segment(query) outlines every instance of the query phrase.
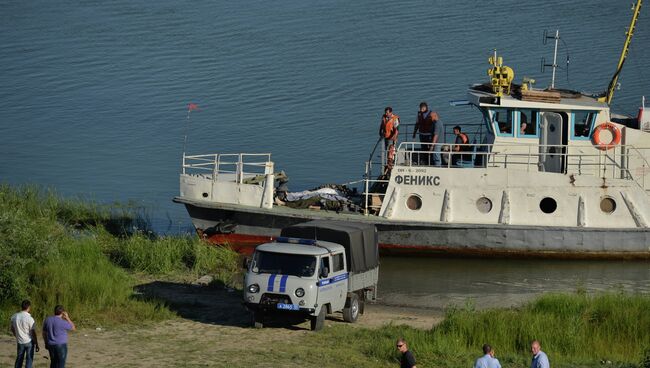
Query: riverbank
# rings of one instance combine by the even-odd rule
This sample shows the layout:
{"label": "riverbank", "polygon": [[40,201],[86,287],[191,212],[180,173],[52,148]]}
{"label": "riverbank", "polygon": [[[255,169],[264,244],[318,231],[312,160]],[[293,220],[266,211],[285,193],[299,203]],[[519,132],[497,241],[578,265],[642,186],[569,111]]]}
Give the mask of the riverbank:
{"label": "riverbank", "polygon": [[[306,324],[295,326],[278,323],[261,330],[248,328],[248,315],[242,308],[238,283],[241,279],[238,256],[228,249],[208,246],[195,237],[159,237],[149,231],[129,208],[62,199],[54,194],[31,187],[15,188],[0,185],[0,329],[7,331],[9,318],[22,298],[30,298],[35,305],[34,316],[41,322],[54,304],[63,303],[82,330],[71,336],[70,366],[122,367],[184,366],[332,366],[389,367],[395,365],[394,339],[400,335],[407,339],[422,366],[452,367],[470,366],[485,341],[493,344],[504,367],[527,367],[529,360],[527,343],[534,338],[540,339],[554,367],[650,367],[650,296],[630,293],[570,294],[546,294],[520,307],[476,310],[472,304],[440,313],[424,309],[409,309],[371,305],[358,325],[345,324],[337,314],[329,318],[323,333],[312,333]],[[0,339],[0,366],[10,365],[15,349],[11,336],[3,335]],[[203,286],[191,284],[204,274],[213,279]],[[44,362],[45,353],[41,351],[39,361]]]}
{"label": "riverbank", "polygon": [[159,237],[147,229],[146,222],[139,217],[136,208],[119,205],[99,205],[91,202],[61,198],[52,192],[33,187],[15,188],[0,184],[0,290],[0,328],[7,331],[9,316],[22,299],[29,298],[34,305],[33,315],[41,321],[55,304],[63,304],[71,314],[78,316],[81,326],[97,325],[116,325],[159,321],[173,318],[174,314],[159,301],[140,298],[133,291],[138,282],[138,275],[179,280],[192,280],[201,275],[212,274],[216,284],[228,285],[236,281],[238,269],[238,255],[227,248],[208,247],[195,237]]}
{"label": "riverbank", "polygon": [[[393,344],[396,336],[405,336],[422,367],[470,367],[485,338],[493,344],[503,367],[529,367],[526,332],[521,337],[516,334],[519,324],[503,328],[504,316],[530,323],[525,310],[493,310],[478,312],[469,310],[450,312],[445,320],[425,310],[395,310],[379,305],[370,305],[358,324],[346,324],[338,314],[327,318],[325,329],[317,334],[310,331],[308,323],[289,325],[277,322],[261,330],[250,328],[247,315],[241,306],[238,293],[212,287],[162,281],[151,281],[141,285],[137,292],[169,302],[167,306],[177,317],[143,325],[123,324],[112,327],[89,326],[71,334],[69,365],[77,367],[193,367],[213,366],[218,367],[267,367],[290,366],[319,367],[395,367],[397,357]],[[629,343],[631,350],[643,344],[621,334],[618,340],[609,340],[608,351],[587,343],[577,352],[566,339],[574,331],[576,339],[588,339],[603,332],[601,328],[592,329],[588,335],[575,331],[573,324],[569,324],[553,332],[541,325],[531,327],[541,332],[544,350],[549,354],[553,367],[644,367],[643,354],[635,357],[635,353],[616,359],[612,352]],[[11,336],[0,336],[0,366],[9,365],[16,351]],[[623,295],[620,311],[623,316],[630,310]],[[558,299],[537,301],[533,308],[539,308],[547,302],[557,303]],[[47,353],[42,351],[37,360],[45,365]],[[642,321],[638,326],[640,331],[647,326]],[[567,301],[576,295],[565,295]],[[491,325],[486,319],[494,321]]]}

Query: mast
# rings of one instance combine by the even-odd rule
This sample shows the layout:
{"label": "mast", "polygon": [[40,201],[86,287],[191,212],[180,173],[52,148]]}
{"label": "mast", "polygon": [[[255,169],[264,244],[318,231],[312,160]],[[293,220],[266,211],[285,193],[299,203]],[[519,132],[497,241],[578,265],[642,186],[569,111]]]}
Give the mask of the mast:
{"label": "mast", "polygon": [[605,102],[610,105],[617,85],[618,78],[628,54],[629,48],[638,18],[642,4],[642,0],[637,0],[634,10],[633,16],[629,27],[626,33],[626,38],[621,54],[617,68],[610,82],[605,95],[599,98],[599,102]]}
{"label": "mast", "polygon": [[553,62],[552,69],[552,79],[550,88],[553,89],[555,88],[555,80],[557,64],[557,56],[558,46],[559,34],[559,30],[558,31],[557,29],[554,37],[555,41],[554,52]]}

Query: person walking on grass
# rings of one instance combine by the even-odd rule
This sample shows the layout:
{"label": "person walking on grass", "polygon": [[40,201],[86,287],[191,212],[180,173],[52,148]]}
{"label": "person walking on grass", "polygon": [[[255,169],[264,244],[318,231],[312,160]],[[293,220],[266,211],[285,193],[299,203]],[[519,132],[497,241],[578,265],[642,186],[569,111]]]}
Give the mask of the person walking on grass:
{"label": "person walking on grass", "polygon": [[484,344],[482,348],[484,355],[476,360],[474,368],[501,368],[500,362],[494,356],[494,351],[489,344]]}
{"label": "person walking on grass", "polygon": [[65,364],[67,357],[67,348],[68,338],[67,331],[76,330],[75,326],[68,314],[64,309],[62,305],[56,305],[54,311],[54,315],[49,317],[44,321],[43,328],[43,337],[50,356],[50,368],[65,368]]}
{"label": "person walking on grass", "polygon": [[40,350],[35,329],[35,319],[30,315],[31,307],[31,302],[28,300],[24,300],[21,304],[21,312],[14,314],[11,318],[11,331],[17,342],[17,355],[15,363],[15,368],[22,368],[25,361],[25,368],[32,368],[33,364],[34,351],[39,352]]}
{"label": "person walking on grass", "polygon": [[396,348],[400,351],[401,355],[400,360],[400,368],[416,368],[416,361],[412,353],[408,349],[407,343],[403,338],[399,338],[396,343]]}
{"label": "person walking on grass", "polygon": [[531,368],[550,368],[550,364],[547,355],[541,350],[541,346],[539,340],[533,340],[531,343],[531,352],[532,356]]}

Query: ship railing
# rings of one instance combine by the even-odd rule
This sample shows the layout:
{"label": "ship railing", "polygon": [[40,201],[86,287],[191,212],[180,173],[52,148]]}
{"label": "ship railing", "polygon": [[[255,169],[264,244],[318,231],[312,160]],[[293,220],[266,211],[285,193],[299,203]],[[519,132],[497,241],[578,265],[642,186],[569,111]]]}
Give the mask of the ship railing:
{"label": "ship railing", "polygon": [[[650,168],[646,156],[650,156],[650,150],[645,155],[642,151],[650,148],[639,148],[631,146],[616,146],[609,150],[600,150],[588,153],[580,151],[586,147],[577,146],[505,143],[497,144],[463,144],[447,145],[450,150],[440,152],[443,161],[441,166],[450,168],[511,167],[521,168],[527,171],[538,171],[571,172],[580,175],[587,175],[635,180],[641,187],[645,188],[645,174]],[[396,155],[396,164],[402,166],[433,166],[432,153],[433,144],[417,142],[404,142],[399,145]],[[633,159],[638,159],[643,162],[642,171],[639,175],[634,175],[626,165]],[[465,162],[455,165],[453,158],[462,155],[468,155],[472,158],[470,162]],[[450,149],[455,146],[462,147],[471,147],[466,151],[457,152]],[[424,160],[418,159],[422,157],[429,158]]]}
{"label": "ship railing", "polygon": [[241,184],[246,179],[253,178],[273,173],[273,164],[270,153],[239,153],[235,154],[223,154],[183,155],[182,174],[193,175],[199,176],[216,181],[233,181]]}
{"label": "ship railing", "polygon": [[364,189],[363,193],[364,199],[364,215],[373,214],[378,215],[380,211],[389,182],[388,176],[383,174],[376,179],[371,177],[371,172],[372,162],[370,161],[366,163],[366,174],[364,180]]}
{"label": "ship railing", "polygon": [[[463,133],[467,134],[470,142],[481,142],[485,136],[484,127],[484,123],[453,123],[451,124],[443,124],[444,137],[443,141],[450,141],[455,140],[455,136],[453,132],[453,127],[461,125]],[[366,177],[371,178],[373,177],[372,167],[379,166],[382,171],[386,167],[387,161],[387,154],[384,143],[384,139],[380,138],[375,145],[372,150],[368,160],[371,164],[369,168],[366,172]],[[412,123],[400,123],[399,128],[399,134],[398,139],[412,139],[416,124]],[[417,132],[415,137],[418,137]],[[447,144],[443,142],[442,144]]]}
{"label": "ship railing", "polygon": [[629,175],[635,178],[634,180],[647,192],[650,193],[650,182],[647,182],[645,178],[650,174],[650,164],[647,158],[650,157],[650,147],[636,147],[631,145],[627,146],[628,150],[634,152],[634,155],[628,155],[628,158],[631,157],[639,158],[642,162],[642,166],[635,169],[635,174],[637,175],[633,175],[628,171]]}

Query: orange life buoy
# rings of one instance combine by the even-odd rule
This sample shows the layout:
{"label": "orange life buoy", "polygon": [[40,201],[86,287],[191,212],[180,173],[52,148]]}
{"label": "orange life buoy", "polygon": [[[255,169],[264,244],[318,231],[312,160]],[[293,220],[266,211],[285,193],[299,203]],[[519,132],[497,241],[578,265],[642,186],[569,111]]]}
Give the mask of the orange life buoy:
{"label": "orange life buoy", "polygon": [[[598,149],[604,150],[608,150],[618,145],[621,141],[621,130],[614,124],[610,122],[607,122],[596,127],[593,134],[593,142]],[[600,134],[602,130],[609,130],[613,137],[609,143],[604,143],[601,141]]]}

